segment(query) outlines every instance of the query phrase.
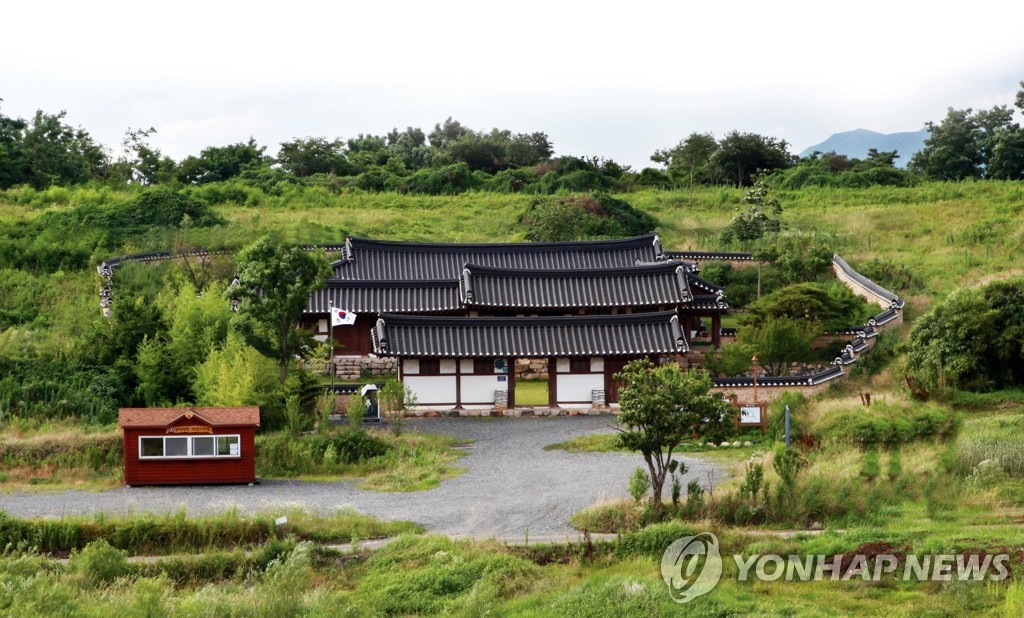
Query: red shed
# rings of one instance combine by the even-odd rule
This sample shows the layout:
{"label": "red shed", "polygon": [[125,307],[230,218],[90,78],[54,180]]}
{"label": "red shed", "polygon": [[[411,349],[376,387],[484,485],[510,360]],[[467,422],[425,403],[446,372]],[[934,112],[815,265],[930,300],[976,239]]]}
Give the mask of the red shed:
{"label": "red shed", "polygon": [[255,482],[255,430],[260,424],[259,407],[197,407],[193,408],[120,408],[118,426],[124,430],[125,485],[248,483]]}

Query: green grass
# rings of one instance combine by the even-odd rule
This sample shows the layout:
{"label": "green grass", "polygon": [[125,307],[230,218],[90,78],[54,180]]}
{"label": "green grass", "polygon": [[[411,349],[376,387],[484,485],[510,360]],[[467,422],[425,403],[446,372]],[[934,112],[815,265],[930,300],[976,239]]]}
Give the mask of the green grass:
{"label": "green grass", "polygon": [[[281,433],[257,435],[257,474],[262,478],[293,478],[306,481],[335,482],[342,480],[357,480],[361,489],[388,492],[421,491],[436,487],[441,481],[457,476],[466,470],[456,463],[465,453],[457,448],[469,441],[450,436],[416,431],[406,432],[398,436],[382,430],[371,430],[369,436],[383,442],[385,454],[346,462],[311,447],[322,438],[318,436],[290,438]],[[97,431],[93,428],[74,427],[64,428],[54,424],[34,425],[28,432],[17,428],[19,423],[0,435],[0,491],[107,490],[121,485],[123,481],[123,438],[118,431]],[[344,438],[347,434],[337,431],[334,436]]]}
{"label": "green grass", "polygon": [[[319,543],[346,543],[361,539],[383,538],[422,530],[418,525],[407,521],[384,521],[346,509],[339,509],[325,513],[316,513],[288,507],[267,513],[247,515],[235,510],[228,510],[216,515],[189,517],[184,510],[164,515],[142,513],[124,516],[109,516],[101,512],[90,516],[65,516],[58,519],[24,519],[11,517],[0,511],[0,546],[18,547],[22,546],[46,553],[61,553],[80,548],[97,539],[104,539],[113,546],[133,554],[161,554],[255,547],[273,539],[287,536]],[[286,515],[288,523],[281,527],[275,526],[275,519]]]}
{"label": "green grass", "polygon": [[523,380],[517,380],[515,384],[515,402],[517,406],[547,406],[549,402],[548,380],[544,379],[525,379]]}

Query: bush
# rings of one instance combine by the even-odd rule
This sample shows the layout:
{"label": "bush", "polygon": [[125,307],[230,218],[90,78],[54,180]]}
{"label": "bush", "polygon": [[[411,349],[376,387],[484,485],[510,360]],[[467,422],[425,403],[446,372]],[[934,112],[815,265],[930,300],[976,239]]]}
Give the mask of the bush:
{"label": "bush", "polygon": [[651,481],[646,471],[642,468],[637,467],[630,477],[629,484],[629,492],[634,501],[637,503],[641,502],[651,487]]}
{"label": "bush", "polygon": [[677,520],[673,520],[668,522],[652,524],[640,530],[623,535],[619,540],[616,547],[616,553],[619,557],[640,556],[660,558],[664,552],[672,542],[681,537],[696,534],[695,530],[688,524]]}
{"label": "bush", "polygon": [[947,440],[955,437],[961,428],[963,420],[961,415],[951,410],[943,410],[938,408],[906,409],[879,404],[870,408],[835,414],[816,432],[819,438],[831,437],[856,443],[866,448],[871,446],[882,445],[892,446],[920,440]]}
{"label": "bush", "polygon": [[79,552],[72,552],[68,564],[69,571],[80,575],[88,586],[92,587],[111,582],[127,574],[130,569],[124,552],[113,547],[105,539],[99,539],[88,544]]}
{"label": "bush", "polygon": [[[386,442],[362,430],[349,428],[339,433],[324,435],[306,435],[295,438],[285,435],[257,436],[257,471],[259,475],[285,477],[305,474],[334,474],[342,472],[347,466],[385,455],[391,451],[391,446]],[[328,462],[325,457],[329,449],[333,452],[332,461]]]}

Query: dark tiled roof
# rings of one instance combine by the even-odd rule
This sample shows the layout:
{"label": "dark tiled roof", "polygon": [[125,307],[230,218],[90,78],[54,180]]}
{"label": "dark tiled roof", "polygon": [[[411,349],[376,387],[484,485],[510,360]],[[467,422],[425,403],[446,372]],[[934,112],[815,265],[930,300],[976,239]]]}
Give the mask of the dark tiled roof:
{"label": "dark tiled roof", "polygon": [[692,273],[688,273],[687,278],[688,276],[689,285],[693,288],[714,294],[721,292],[724,294],[724,288]]}
{"label": "dark tiled roof", "polygon": [[460,287],[463,302],[470,306],[502,308],[534,308],[538,309],[592,307],[646,307],[662,305],[674,306],[688,302],[691,296],[687,283],[686,269],[682,264],[663,262],[658,264],[614,269],[582,270],[543,270],[503,269],[469,264],[463,270]]}
{"label": "dark tiled roof", "polygon": [[465,264],[469,263],[497,268],[536,269],[593,269],[630,267],[640,262],[652,262],[662,259],[663,252],[657,235],[652,234],[635,238],[597,241],[484,244],[442,244],[382,241],[350,238],[343,252],[343,258],[333,264],[335,278],[363,280],[391,280],[458,279]]}
{"label": "dark tiled roof", "polygon": [[329,279],[324,290],[317,290],[310,295],[306,313],[327,313],[332,302],[335,307],[358,313],[410,312],[423,313],[454,311],[462,308],[458,280],[406,281],[357,281]]}
{"label": "dark tiled roof", "polygon": [[672,259],[695,260],[695,261],[710,260],[749,261],[755,260],[753,254],[745,252],[716,252],[694,251],[675,251],[673,252],[666,252],[666,256]]}
{"label": "dark tiled roof", "polygon": [[675,312],[594,316],[502,318],[488,317],[428,317],[385,314],[380,317],[373,331],[374,350],[379,355],[410,357],[523,357],[673,354],[687,351],[687,346]]}
{"label": "dark tiled roof", "polygon": [[189,418],[198,418],[212,426],[260,426],[259,406],[248,406],[246,407],[197,407],[175,408],[120,408],[118,426],[123,427],[166,427],[182,416]]}

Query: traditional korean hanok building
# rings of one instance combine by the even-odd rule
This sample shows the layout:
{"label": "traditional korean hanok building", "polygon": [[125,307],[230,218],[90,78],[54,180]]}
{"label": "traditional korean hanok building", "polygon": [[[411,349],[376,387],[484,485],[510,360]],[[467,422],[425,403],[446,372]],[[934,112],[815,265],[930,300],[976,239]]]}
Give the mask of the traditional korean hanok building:
{"label": "traditional korean hanok building", "polygon": [[[302,326],[326,340],[332,330],[341,357],[358,358],[374,354],[371,333],[378,317],[385,314],[472,316],[536,316],[622,314],[668,310],[678,311],[686,338],[698,334],[701,317],[711,317],[712,344],[719,345],[720,314],[728,310],[721,288],[697,277],[693,264],[667,259],[656,234],[620,240],[540,243],[486,244],[431,244],[349,239],[324,289],[312,294]],[[354,324],[331,328],[328,313],[332,306],[357,314]]]}
{"label": "traditional korean hanok building", "polygon": [[259,407],[195,407],[191,408],[120,408],[118,425],[124,433],[124,479],[126,485],[213,484],[251,483],[255,481],[255,430],[260,425]]}
{"label": "traditional korean hanok building", "polygon": [[399,379],[415,394],[417,407],[438,410],[516,407],[516,375],[510,369],[516,358],[542,358],[548,363],[548,407],[589,408],[617,404],[619,386],[613,376],[630,360],[647,357],[653,359],[687,352],[688,346],[675,311],[610,315],[512,317],[440,317],[383,314],[372,329],[375,354],[399,358]]}

